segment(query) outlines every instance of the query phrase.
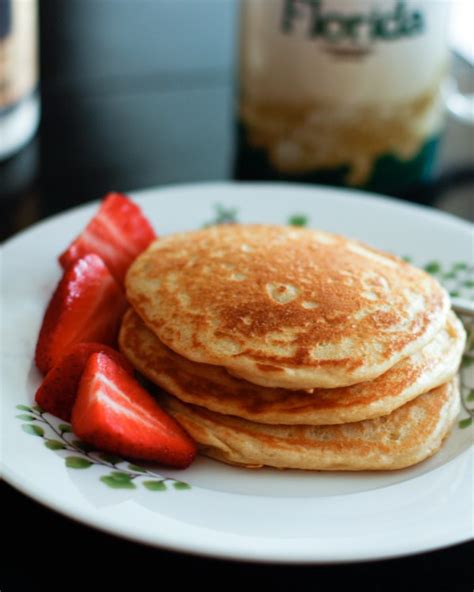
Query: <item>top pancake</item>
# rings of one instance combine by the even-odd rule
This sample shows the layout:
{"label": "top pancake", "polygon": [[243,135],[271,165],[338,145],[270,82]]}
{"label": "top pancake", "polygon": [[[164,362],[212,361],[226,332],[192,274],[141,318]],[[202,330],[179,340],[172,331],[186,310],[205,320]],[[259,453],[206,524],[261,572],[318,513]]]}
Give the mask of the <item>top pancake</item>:
{"label": "top pancake", "polygon": [[192,232],[177,234],[157,240],[134,261],[126,277],[127,296],[134,309],[159,339],[176,352],[193,361],[223,366],[231,373],[259,385],[292,389],[345,386],[373,379],[430,341],[445,323],[449,306],[448,296],[438,283],[426,273],[392,256],[343,237],[318,231],[291,227],[255,225],[223,225]]}

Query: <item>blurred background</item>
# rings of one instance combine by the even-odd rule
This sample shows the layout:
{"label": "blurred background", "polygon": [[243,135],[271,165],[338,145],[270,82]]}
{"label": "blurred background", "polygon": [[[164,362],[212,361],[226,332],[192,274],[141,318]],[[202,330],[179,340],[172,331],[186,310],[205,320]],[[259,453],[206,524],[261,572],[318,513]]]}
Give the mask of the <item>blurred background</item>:
{"label": "blurred background", "polygon": [[[67,0],[42,0],[38,3],[39,41],[39,87],[41,114],[38,132],[26,146],[0,163],[0,237],[4,239],[39,219],[77,204],[94,199],[113,189],[124,191],[171,183],[231,179],[234,173],[239,5],[238,0]],[[406,192],[403,198],[437,206],[467,218],[474,217],[474,129],[450,116],[441,140],[440,153],[434,181]],[[463,2],[469,12],[471,34],[463,41],[462,23],[466,24],[466,16],[459,19],[461,26],[453,41],[458,45],[452,69],[463,91],[474,93],[474,58],[471,2]],[[5,0],[0,0],[0,15],[4,29],[8,18]]]}

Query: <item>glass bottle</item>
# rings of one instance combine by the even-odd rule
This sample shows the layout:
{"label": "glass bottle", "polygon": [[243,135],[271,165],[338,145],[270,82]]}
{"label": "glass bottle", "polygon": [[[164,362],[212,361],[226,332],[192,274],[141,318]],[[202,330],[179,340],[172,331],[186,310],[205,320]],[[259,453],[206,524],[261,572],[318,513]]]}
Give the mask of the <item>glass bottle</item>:
{"label": "glass bottle", "polygon": [[38,82],[37,29],[37,0],[0,0],[0,160],[6,159],[16,153],[32,138],[38,126],[40,109],[37,88]]}
{"label": "glass bottle", "polygon": [[323,183],[348,186],[397,195],[430,178],[444,119],[443,89],[449,65],[447,27],[449,3],[442,0],[241,0],[240,79],[238,114],[238,141],[235,168],[236,177],[243,180],[284,180]]}

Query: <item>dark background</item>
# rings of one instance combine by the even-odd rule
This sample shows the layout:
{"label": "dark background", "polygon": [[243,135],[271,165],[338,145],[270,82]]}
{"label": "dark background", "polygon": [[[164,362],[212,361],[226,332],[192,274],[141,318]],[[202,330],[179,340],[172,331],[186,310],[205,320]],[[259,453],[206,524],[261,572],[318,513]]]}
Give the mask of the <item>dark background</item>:
{"label": "dark background", "polygon": [[[236,0],[42,0],[40,13],[41,35],[41,83],[42,121],[36,138],[19,154],[0,165],[0,239],[4,239],[44,217],[83,202],[95,199],[112,189],[124,191],[171,183],[232,178],[233,124],[235,85]],[[0,556],[0,592],[64,589],[69,587],[123,589],[148,585],[184,585],[189,577],[192,585],[292,587],[306,584],[326,590],[335,587],[375,589],[472,590],[472,546],[468,544],[403,559],[349,565],[293,567],[248,565],[186,557],[136,545],[95,531],[48,511],[0,482],[3,549]],[[433,205],[466,217],[473,216],[473,168],[474,140],[472,130],[450,119],[443,141],[435,182],[410,196],[413,200]],[[473,69],[464,62],[455,59],[454,67],[464,86],[472,83]],[[60,571],[67,573],[66,580],[56,577]]]}
{"label": "dark background", "polygon": [[171,183],[230,178],[232,166],[234,50],[236,21],[236,0],[47,0],[40,2],[42,119],[38,136],[21,154],[0,166],[1,239],[44,216],[101,196],[111,189],[129,190]]}

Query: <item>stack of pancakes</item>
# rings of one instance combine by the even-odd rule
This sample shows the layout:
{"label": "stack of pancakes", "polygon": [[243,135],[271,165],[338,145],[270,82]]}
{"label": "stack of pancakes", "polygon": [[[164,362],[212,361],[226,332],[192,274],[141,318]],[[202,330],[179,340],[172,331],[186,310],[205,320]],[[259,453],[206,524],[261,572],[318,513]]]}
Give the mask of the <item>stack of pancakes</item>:
{"label": "stack of pancakes", "polygon": [[462,326],[450,308],[448,294],[431,276],[399,259],[344,237],[318,231],[293,227],[252,225],[225,225],[159,239],[135,260],[126,277],[127,297],[131,306],[124,318],[120,335],[120,348],[137,369],[162,389],[161,403],[197,441],[203,454],[229,463],[249,467],[267,466],[319,470],[397,469],[417,463],[437,451],[459,412],[459,396],[456,376],[466,337]]}

